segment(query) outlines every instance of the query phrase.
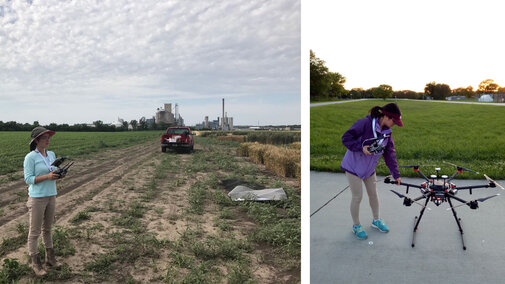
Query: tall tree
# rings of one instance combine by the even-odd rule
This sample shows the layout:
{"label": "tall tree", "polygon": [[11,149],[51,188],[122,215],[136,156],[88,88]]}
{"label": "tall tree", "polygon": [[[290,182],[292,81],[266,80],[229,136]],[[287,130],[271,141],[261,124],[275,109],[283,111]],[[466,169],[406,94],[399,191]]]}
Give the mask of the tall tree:
{"label": "tall tree", "polygon": [[496,93],[500,87],[499,85],[494,82],[495,81],[491,79],[488,79],[484,80],[479,84],[477,92],[478,93],[482,94],[483,93],[488,93],[488,94],[492,93]]}
{"label": "tall tree", "polygon": [[381,85],[373,89],[372,93],[375,98],[382,98],[384,99],[392,97],[393,93],[392,87],[388,85],[384,84]]}
{"label": "tall tree", "polygon": [[329,86],[328,93],[330,97],[342,97],[347,95],[348,91],[344,88],[343,84],[345,83],[346,79],[341,74],[334,72],[328,72],[326,76],[328,83]]}
{"label": "tall tree", "polygon": [[136,130],[137,128],[137,120],[131,120],[130,123],[132,126],[133,130]]}
{"label": "tall tree", "polygon": [[346,81],[345,77],[338,73],[329,71],[328,67],[325,66],[325,61],[321,59],[316,57],[315,53],[310,49],[310,94],[311,98],[316,97],[322,97],[326,98],[331,97],[341,97],[346,96],[348,92],[345,89],[343,85]]}
{"label": "tall tree", "polygon": [[326,75],[329,69],[325,65],[325,61],[322,60],[316,57],[314,52],[310,49],[310,96],[315,97],[322,96],[327,97],[328,84],[326,79]]}
{"label": "tall tree", "polygon": [[465,88],[463,87],[457,88],[452,90],[452,93],[457,96],[464,96],[468,98],[472,98],[473,97],[475,93],[474,94],[473,87],[471,86],[469,86]]}
{"label": "tall tree", "polygon": [[425,94],[432,97],[434,99],[439,100],[443,100],[451,94],[451,90],[448,84],[438,84],[434,82],[431,82],[425,85]]}

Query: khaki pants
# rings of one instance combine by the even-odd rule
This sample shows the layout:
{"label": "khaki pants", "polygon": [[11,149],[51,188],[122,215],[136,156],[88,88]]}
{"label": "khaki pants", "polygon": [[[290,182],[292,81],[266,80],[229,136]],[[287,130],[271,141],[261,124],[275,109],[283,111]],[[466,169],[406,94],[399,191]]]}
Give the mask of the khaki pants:
{"label": "khaki pants", "polygon": [[375,173],[371,176],[365,179],[364,180],[346,171],[346,176],[349,182],[350,187],[352,195],[350,208],[351,214],[352,219],[355,225],[360,224],[359,215],[359,211],[360,203],[362,199],[363,195],[362,183],[366,184],[365,185],[368,196],[370,206],[372,210],[373,218],[375,219],[379,219],[379,205],[377,188],[376,183],[376,175]]}
{"label": "khaki pants", "polygon": [[29,196],[27,206],[29,210],[29,223],[28,246],[29,254],[33,255],[38,253],[38,238],[42,231],[43,240],[45,248],[53,248],[53,243],[51,233],[52,224],[54,220],[56,201],[56,196],[52,196],[48,197],[33,198]]}

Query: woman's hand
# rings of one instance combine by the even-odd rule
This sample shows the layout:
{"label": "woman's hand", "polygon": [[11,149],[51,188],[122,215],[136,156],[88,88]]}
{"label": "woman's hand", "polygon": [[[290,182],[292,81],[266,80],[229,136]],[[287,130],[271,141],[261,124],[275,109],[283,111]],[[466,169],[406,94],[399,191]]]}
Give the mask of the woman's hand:
{"label": "woman's hand", "polygon": [[61,177],[60,175],[53,172],[50,172],[50,173],[46,175],[48,180],[56,180],[60,178]]}
{"label": "woman's hand", "polygon": [[369,152],[368,149],[370,146],[363,146],[362,150],[365,155],[371,155],[373,154]]}
{"label": "woman's hand", "polygon": [[398,178],[394,180],[397,182],[397,185],[400,185],[401,181],[401,177]]}

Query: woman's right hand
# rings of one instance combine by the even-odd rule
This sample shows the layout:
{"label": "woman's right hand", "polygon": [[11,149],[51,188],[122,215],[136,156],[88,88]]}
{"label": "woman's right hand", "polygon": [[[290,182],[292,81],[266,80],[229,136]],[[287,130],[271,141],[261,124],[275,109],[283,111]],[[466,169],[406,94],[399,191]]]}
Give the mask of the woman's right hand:
{"label": "woman's right hand", "polygon": [[362,150],[364,154],[368,155],[372,155],[373,154],[369,152],[368,149],[370,147],[369,145],[367,146],[363,146]]}
{"label": "woman's right hand", "polygon": [[53,172],[50,172],[50,173],[46,175],[48,180],[56,180],[60,178],[60,175]]}

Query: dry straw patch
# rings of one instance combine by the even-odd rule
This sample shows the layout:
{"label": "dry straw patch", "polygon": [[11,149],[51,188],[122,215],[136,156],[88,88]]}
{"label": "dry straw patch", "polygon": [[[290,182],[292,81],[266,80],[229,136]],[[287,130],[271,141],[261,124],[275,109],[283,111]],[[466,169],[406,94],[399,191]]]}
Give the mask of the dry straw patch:
{"label": "dry straw patch", "polygon": [[260,144],[256,142],[247,142],[245,143],[241,143],[237,151],[239,156],[248,156],[253,162],[264,165],[278,175],[284,177],[296,177],[300,179],[301,168],[300,165],[300,143],[294,143],[289,146],[289,148],[279,147],[271,145]]}
{"label": "dry straw patch", "polygon": [[296,177],[296,164],[300,159],[300,151],[291,149],[287,149],[278,147],[274,147],[266,150],[264,156],[264,163],[266,167],[270,169],[278,175],[285,177]]}

